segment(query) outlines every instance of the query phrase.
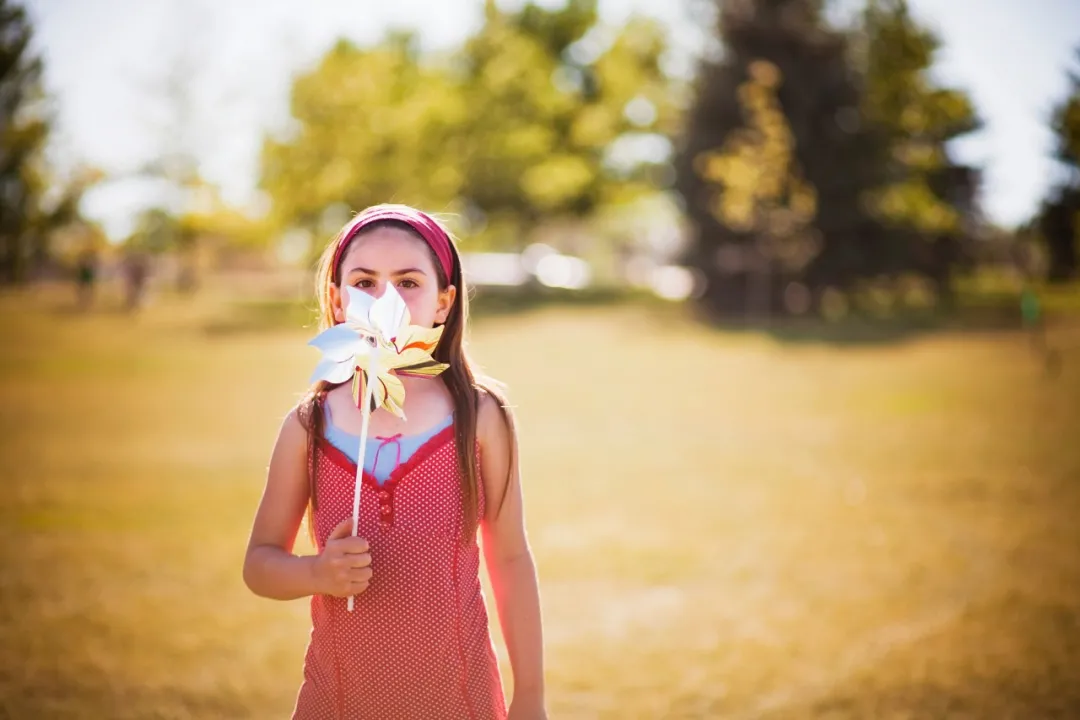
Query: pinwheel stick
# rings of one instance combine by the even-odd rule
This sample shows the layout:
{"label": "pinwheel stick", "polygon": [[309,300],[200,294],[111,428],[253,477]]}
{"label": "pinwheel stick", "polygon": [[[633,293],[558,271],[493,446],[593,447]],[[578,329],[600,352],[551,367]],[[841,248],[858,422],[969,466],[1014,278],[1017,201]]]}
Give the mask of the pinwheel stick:
{"label": "pinwheel stick", "polygon": [[[353,503],[353,524],[352,533],[354,537],[358,535],[359,525],[359,516],[364,467],[374,385],[372,379],[377,377],[379,372],[378,366],[379,354],[376,346],[370,356],[367,374],[367,380],[364,384],[364,391],[361,406],[362,418]],[[352,612],[354,608],[354,596],[349,595],[347,603],[348,612]],[[364,371],[357,369],[358,374]]]}

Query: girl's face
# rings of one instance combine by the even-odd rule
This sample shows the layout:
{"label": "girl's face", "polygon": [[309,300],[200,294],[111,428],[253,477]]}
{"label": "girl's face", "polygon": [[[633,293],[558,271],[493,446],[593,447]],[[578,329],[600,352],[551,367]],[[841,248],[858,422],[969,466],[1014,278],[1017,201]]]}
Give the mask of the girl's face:
{"label": "girl's face", "polygon": [[456,288],[451,285],[441,291],[438,286],[438,277],[432,253],[425,241],[405,229],[383,226],[364,233],[353,239],[344,256],[341,266],[341,287],[332,285],[330,289],[335,319],[339,323],[344,321],[349,299],[343,287],[350,285],[376,297],[382,296],[388,283],[392,283],[408,307],[412,324],[427,327],[446,322],[456,296]]}

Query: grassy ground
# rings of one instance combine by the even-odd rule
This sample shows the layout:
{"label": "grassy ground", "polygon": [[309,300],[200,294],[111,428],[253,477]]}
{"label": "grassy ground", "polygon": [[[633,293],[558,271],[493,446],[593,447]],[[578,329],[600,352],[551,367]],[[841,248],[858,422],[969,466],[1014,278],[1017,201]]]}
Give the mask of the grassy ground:
{"label": "grassy ground", "polygon": [[[789,344],[769,336],[709,331],[651,309],[582,306],[486,319],[475,328],[473,352],[492,373],[509,382],[520,416],[530,532],[542,579],[550,708],[553,718],[1039,718],[1080,716],[1080,338],[1075,326],[1060,326],[1051,337],[1065,352],[1060,374],[1050,378],[1022,336],[1015,333],[944,334],[871,345]],[[243,551],[276,427],[298,394],[314,360],[305,331],[208,332],[201,309],[156,308],[134,321],[119,314],[75,315],[9,295],[0,305],[0,718],[271,718],[288,716],[299,683],[308,627],[307,602],[279,603],[252,597],[239,579]]]}

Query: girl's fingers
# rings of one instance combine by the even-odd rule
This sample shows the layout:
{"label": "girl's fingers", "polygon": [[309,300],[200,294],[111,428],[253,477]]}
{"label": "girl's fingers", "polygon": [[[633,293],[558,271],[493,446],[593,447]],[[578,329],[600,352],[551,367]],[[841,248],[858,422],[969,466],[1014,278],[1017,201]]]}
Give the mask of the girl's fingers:
{"label": "girl's fingers", "polygon": [[350,536],[345,538],[340,539],[337,544],[345,552],[351,554],[367,553],[370,548],[367,540],[363,538]]}
{"label": "girl's fingers", "polygon": [[353,581],[348,584],[346,591],[337,596],[344,598],[361,594],[366,591],[370,583],[366,581]]}
{"label": "girl's fingers", "polygon": [[328,541],[332,540],[343,539],[351,536],[353,521],[351,517],[348,517],[340,522],[333,530],[328,537]]}

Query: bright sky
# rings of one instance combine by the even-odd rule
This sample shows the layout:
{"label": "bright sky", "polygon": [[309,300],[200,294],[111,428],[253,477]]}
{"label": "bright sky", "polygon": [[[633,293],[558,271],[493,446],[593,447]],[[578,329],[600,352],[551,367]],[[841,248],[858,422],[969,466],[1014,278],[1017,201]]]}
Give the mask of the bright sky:
{"label": "bright sky", "polygon": [[[62,163],[83,160],[116,174],[133,172],[176,134],[163,84],[168,71],[182,54],[190,57],[194,119],[185,126],[206,178],[220,184],[230,202],[254,205],[258,150],[265,129],[279,127],[286,117],[290,75],[312,63],[341,35],[360,43],[375,41],[388,27],[416,28],[426,48],[454,46],[481,22],[482,0],[397,0],[389,2],[330,0],[302,4],[285,0],[27,0],[46,65],[46,85],[54,96],[59,123],[53,155]],[[987,127],[956,145],[959,158],[987,168],[983,202],[992,220],[1013,225],[1028,218],[1059,171],[1050,157],[1053,143],[1046,122],[1053,105],[1063,96],[1067,86],[1065,68],[1078,66],[1073,49],[1080,45],[1080,1],[1071,0],[909,0],[917,16],[937,30],[945,42],[935,73],[941,80],[968,90]],[[634,11],[658,17],[671,25],[677,48],[684,56],[700,47],[702,34],[685,0],[599,0],[603,22],[618,23]],[[133,212],[156,199],[159,190],[141,181],[112,182],[87,198],[85,210],[116,237],[127,232]],[[857,0],[840,0],[841,6],[857,6]],[[503,0],[504,7],[521,1]]]}

